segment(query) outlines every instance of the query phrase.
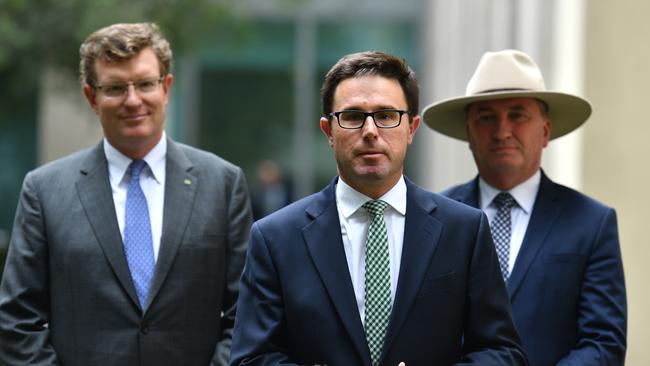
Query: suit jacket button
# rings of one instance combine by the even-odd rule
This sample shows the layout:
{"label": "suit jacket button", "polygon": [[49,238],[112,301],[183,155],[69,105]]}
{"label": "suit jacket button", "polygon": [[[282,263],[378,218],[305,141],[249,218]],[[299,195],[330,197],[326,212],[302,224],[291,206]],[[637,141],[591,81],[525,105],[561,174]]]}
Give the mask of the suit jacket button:
{"label": "suit jacket button", "polygon": [[140,330],[142,334],[148,334],[149,332],[149,328],[147,324],[145,323],[141,323],[140,326]]}

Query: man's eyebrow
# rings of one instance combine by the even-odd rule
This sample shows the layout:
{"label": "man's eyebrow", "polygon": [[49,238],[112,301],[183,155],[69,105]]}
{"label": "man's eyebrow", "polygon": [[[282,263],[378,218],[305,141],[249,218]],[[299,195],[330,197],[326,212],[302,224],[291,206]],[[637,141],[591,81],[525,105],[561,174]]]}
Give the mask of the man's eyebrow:
{"label": "man's eyebrow", "polygon": [[477,106],[475,109],[475,113],[492,112],[496,111],[494,109],[494,108],[486,106]]}
{"label": "man's eyebrow", "polygon": [[526,110],[526,107],[524,105],[518,104],[513,106],[507,109],[510,110],[516,110],[514,111]]}

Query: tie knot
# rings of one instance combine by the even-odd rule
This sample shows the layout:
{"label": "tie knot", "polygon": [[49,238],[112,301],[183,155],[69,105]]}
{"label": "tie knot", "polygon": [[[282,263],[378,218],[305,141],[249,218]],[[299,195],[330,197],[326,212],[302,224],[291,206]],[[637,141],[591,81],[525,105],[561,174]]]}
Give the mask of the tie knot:
{"label": "tie knot", "polygon": [[515,199],[509,193],[505,192],[501,192],[495,197],[493,201],[497,208],[509,208],[513,207],[516,203]]}
{"label": "tie knot", "polygon": [[130,175],[132,180],[139,180],[139,177],[142,171],[147,164],[144,160],[135,160],[129,165]]}
{"label": "tie knot", "polygon": [[368,201],[361,206],[369,213],[374,216],[383,216],[385,208],[388,206],[387,202],[380,200],[371,200],[373,201]]}

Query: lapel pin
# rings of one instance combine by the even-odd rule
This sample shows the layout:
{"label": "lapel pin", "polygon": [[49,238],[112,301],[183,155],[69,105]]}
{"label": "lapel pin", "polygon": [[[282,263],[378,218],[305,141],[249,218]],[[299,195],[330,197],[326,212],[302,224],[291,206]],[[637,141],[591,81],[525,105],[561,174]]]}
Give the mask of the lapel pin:
{"label": "lapel pin", "polygon": [[184,184],[187,185],[191,185],[192,181],[189,179],[184,179]]}

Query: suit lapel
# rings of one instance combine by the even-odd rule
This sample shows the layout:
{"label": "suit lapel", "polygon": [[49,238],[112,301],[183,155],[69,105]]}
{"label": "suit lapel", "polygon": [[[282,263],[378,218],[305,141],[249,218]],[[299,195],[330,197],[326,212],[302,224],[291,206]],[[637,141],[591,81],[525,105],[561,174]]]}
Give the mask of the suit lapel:
{"label": "suit lapel", "polygon": [[472,180],[465,184],[458,187],[448,196],[452,198],[470,206],[480,209],[479,198],[479,189],[478,184],[479,180],[477,176],[476,178]]}
{"label": "suit lapel", "polygon": [[135,306],[139,307],[139,303],[131,277],[124,253],[122,239],[117,221],[108,172],[107,162],[103,150],[103,142],[90,151],[80,170],[80,176],[76,183],[76,187],[79,198],[101,248],[116,276]]}
{"label": "suit lapel", "polygon": [[436,205],[430,194],[423,191],[406,179],[407,187],[407,201],[402,254],[398,283],[390,321],[384,344],[384,355],[399,333],[401,327],[405,320],[421,286],[438,243],[442,229],[442,224],[430,215],[435,210]]}
{"label": "suit lapel", "polygon": [[361,359],[369,361],[370,356],[364,332],[355,299],[354,291],[350,277],[343,245],[335,197],[335,189],[336,179],[328,187],[319,194],[311,205],[307,208],[306,213],[314,220],[302,229],[304,239],[313,262],[341,320],[359,354]]}
{"label": "suit lapel", "polygon": [[543,246],[548,235],[560,211],[560,206],[557,201],[554,185],[542,171],[542,174],[539,191],[536,198],[532,213],[521,248],[517,257],[513,271],[508,281],[507,287],[512,301],[529,268]]}
{"label": "suit lapel", "polygon": [[182,240],[194,203],[197,185],[200,183],[195,175],[191,173],[192,165],[178,145],[168,138],[166,162],[165,195],[163,213],[163,228],[158,259],[156,265],[155,273],[153,278],[145,308],[148,308],[160,289],[170,269]]}

